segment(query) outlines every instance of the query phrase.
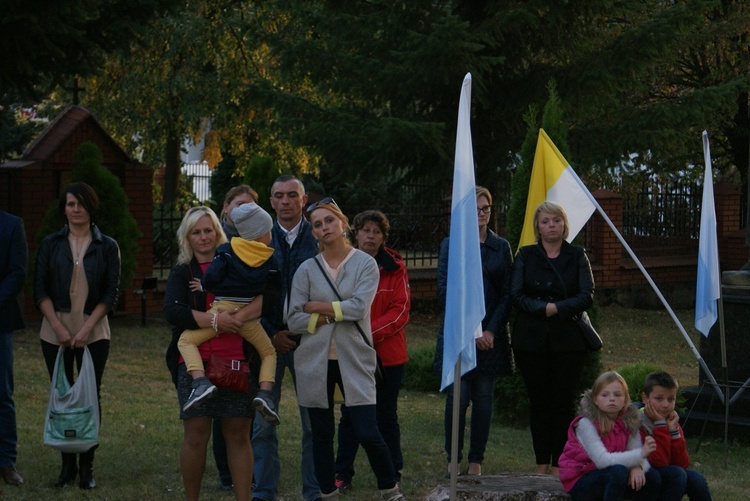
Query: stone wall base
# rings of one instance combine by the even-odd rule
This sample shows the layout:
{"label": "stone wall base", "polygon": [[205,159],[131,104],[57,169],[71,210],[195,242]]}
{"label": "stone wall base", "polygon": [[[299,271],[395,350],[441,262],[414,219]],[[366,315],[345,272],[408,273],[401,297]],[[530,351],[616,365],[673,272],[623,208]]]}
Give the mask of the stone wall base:
{"label": "stone wall base", "polygon": [[[549,475],[533,474],[520,474],[508,473],[508,474],[473,476],[461,476],[457,478],[456,491],[456,501],[463,501],[547,501],[570,500],[570,498],[564,491],[559,480],[555,477]],[[450,501],[450,484],[438,486],[426,496],[425,501]]]}

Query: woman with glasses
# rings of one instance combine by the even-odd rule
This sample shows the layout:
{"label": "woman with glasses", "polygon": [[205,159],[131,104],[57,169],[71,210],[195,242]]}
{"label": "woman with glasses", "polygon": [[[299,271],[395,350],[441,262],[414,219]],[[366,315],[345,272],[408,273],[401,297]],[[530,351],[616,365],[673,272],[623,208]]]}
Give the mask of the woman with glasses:
{"label": "woman with glasses", "polygon": [[[471,420],[471,434],[466,475],[480,475],[492,418],[494,382],[497,377],[512,374],[513,366],[508,327],[510,307],[510,282],[512,266],[512,256],[509,243],[488,228],[492,203],[492,198],[488,189],[477,185],[476,195],[485,307],[486,314],[482,322],[482,336],[476,340],[477,366],[461,377],[457,453],[457,460],[460,470],[468,405],[472,403]],[[448,265],[449,239],[445,238],[441,244],[437,274],[438,297],[444,309],[446,300]],[[451,443],[452,416],[454,385],[446,387],[447,395],[444,414],[445,448],[449,465],[452,457]],[[444,318],[439,330],[433,367],[436,373],[442,373],[444,337]]]}
{"label": "woman with glasses", "polygon": [[382,500],[393,501],[403,500],[398,487],[389,449],[378,430],[376,415],[376,353],[373,347],[370,317],[371,306],[377,290],[379,275],[377,263],[371,256],[353,247],[348,237],[348,220],[332,198],[327,197],[310,206],[307,211],[314,237],[319,243],[319,254],[303,263],[296,272],[292,284],[288,323],[290,330],[302,334],[299,346],[294,354],[299,405],[308,409],[313,437],[313,457],[322,499],[337,499],[339,492],[335,484],[334,436],[335,432],[334,389],[337,384],[341,390],[358,440],[365,450],[376,477]]}

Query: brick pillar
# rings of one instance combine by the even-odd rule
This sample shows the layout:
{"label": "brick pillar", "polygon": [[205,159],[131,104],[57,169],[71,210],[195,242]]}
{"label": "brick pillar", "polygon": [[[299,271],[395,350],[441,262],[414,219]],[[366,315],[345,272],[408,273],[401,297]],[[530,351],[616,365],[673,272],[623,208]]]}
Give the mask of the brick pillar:
{"label": "brick pillar", "polygon": [[736,270],[748,263],[749,259],[748,248],[745,243],[745,229],[741,227],[741,191],[736,187],[727,183],[719,182],[714,185],[714,195],[717,225],[717,235],[721,270]]}
{"label": "brick pillar", "polygon": [[[588,224],[592,243],[590,258],[593,263],[606,269],[619,267],[622,257],[622,246],[617,237],[607,223],[597,211]],[[591,193],[618,230],[622,226],[623,210],[623,203],[622,196],[609,190],[600,189]]]}
{"label": "brick pillar", "polygon": [[717,237],[720,239],[733,233],[740,229],[740,207],[741,193],[739,189],[733,185],[723,182],[719,182],[714,185],[714,196],[717,225]]}

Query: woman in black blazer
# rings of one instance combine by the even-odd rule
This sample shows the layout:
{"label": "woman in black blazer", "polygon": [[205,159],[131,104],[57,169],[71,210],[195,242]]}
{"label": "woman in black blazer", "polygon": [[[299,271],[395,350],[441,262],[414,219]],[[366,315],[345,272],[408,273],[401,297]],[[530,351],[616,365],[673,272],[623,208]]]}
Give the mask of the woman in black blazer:
{"label": "woman in black blazer", "polygon": [[[513,260],[509,242],[488,228],[492,204],[492,198],[488,189],[477,185],[476,192],[485,311],[485,316],[482,322],[482,337],[476,340],[476,367],[461,377],[457,453],[458,466],[462,461],[467,408],[471,405],[470,427],[471,433],[467,457],[468,461],[467,474],[479,476],[489,435],[493,412],[493,390],[497,377],[510,375],[513,371],[512,355],[508,330],[508,323],[510,311],[510,281]],[[438,297],[444,310],[447,293],[449,242],[447,237],[441,244],[437,274]],[[446,389],[446,399],[444,415],[445,448],[449,465],[451,461],[451,438],[454,391],[452,383]],[[438,334],[433,369],[438,375],[442,372],[445,326],[443,317]]]}
{"label": "woman in black blazer", "polygon": [[551,473],[556,475],[558,471],[558,458],[566,441],[567,429],[575,414],[576,391],[581,378],[586,354],[586,347],[575,317],[593,304],[594,285],[590,264],[582,248],[565,242],[569,231],[568,219],[563,207],[547,200],[538,206],[534,215],[534,226],[538,244],[525,246],[520,249],[514,262],[511,287],[511,299],[518,313],[514,324],[512,343],[516,364],[523,378],[530,400],[530,423],[538,473]]}

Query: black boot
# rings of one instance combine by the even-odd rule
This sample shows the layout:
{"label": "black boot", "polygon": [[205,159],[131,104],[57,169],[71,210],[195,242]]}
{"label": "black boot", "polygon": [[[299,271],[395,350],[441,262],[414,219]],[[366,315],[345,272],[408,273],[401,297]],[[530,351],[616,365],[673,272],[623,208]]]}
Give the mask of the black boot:
{"label": "black boot", "polygon": [[93,474],[94,449],[92,449],[87,452],[79,454],[79,468],[80,472],[79,479],[79,487],[82,489],[93,489],[97,486]]}
{"label": "black boot", "polygon": [[54,487],[62,487],[68,484],[74,484],[78,472],[78,468],[76,464],[76,454],[72,453],[62,453],[62,467],[60,475]]}

